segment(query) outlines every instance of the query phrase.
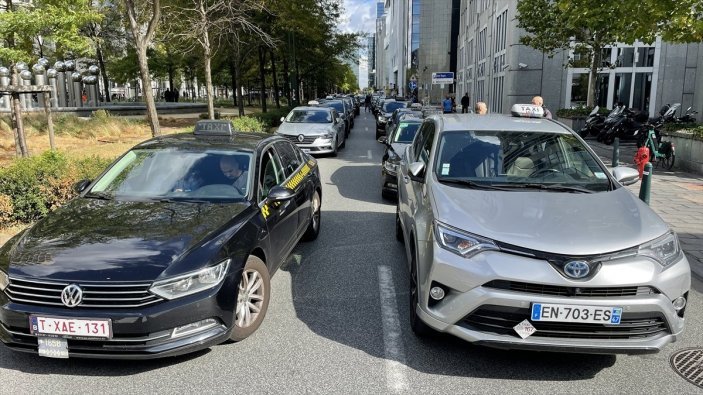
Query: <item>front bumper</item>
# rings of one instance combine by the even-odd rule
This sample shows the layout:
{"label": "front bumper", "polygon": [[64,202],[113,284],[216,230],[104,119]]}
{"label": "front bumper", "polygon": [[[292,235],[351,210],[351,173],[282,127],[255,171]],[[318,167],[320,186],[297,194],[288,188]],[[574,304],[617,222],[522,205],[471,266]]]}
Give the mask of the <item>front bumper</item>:
{"label": "front bumper", "polygon": [[385,163],[382,164],[381,180],[381,184],[383,192],[397,194],[398,188],[397,181],[398,183],[397,176],[397,172],[393,172],[389,170],[385,167]]}
{"label": "front bumper", "polygon": [[299,143],[295,143],[302,151],[307,153],[314,154],[328,154],[334,152],[334,139],[325,139],[319,138],[314,142],[310,144]]}
{"label": "front bumper", "polygon": [[[420,253],[420,275],[419,304],[415,309],[422,320],[437,331],[449,333],[473,343],[499,348],[588,353],[619,354],[657,353],[668,343],[675,342],[683,334],[685,319],[674,309],[672,302],[675,298],[686,295],[690,287],[690,270],[686,257],[663,272],[657,263],[644,258],[629,258],[609,262],[589,281],[576,281],[565,278],[546,261],[500,252],[485,252],[468,259],[456,255],[441,248],[433,241],[427,241],[428,254]],[[532,303],[546,303],[623,308],[621,325],[613,325],[532,321],[530,314]],[[538,330],[532,335],[523,340],[512,328],[524,320],[529,320]],[[429,289],[438,284],[446,289],[446,297],[438,302],[430,301]],[[618,294],[616,290],[634,286],[638,291],[636,295]],[[583,291],[591,288],[608,289],[605,293],[587,295]],[[557,289],[578,290],[572,295],[555,293]],[[638,286],[653,291],[640,294]],[[518,284],[510,287],[494,284]]]}
{"label": "front bumper", "polygon": [[[0,340],[11,349],[22,352],[38,354],[37,337],[30,333],[29,316],[34,315],[53,317],[94,319],[109,318],[112,322],[112,331],[113,335],[111,339],[67,339],[69,357],[112,359],[152,359],[180,355],[201,350],[228,340],[233,324],[236,292],[227,292],[237,287],[226,281],[221,287],[175,300],[165,301],[149,306],[133,309],[110,309],[68,308],[11,302],[4,293],[0,293]],[[200,330],[182,336],[174,335],[175,328],[201,321],[214,318],[214,324]]]}

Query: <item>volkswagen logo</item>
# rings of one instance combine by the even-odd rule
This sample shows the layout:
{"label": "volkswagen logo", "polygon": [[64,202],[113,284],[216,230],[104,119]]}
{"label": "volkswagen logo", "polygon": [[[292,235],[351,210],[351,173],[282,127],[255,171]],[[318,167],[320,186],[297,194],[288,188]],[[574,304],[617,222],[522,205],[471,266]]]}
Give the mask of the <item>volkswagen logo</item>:
{"label": "volkswagen logo", "polygon": [[74,307],[78,305],[82,302],[83,295],[83,291],[78,285],[74,284],[70,284],[64,288],[61,294],[61,300],[64,305],[68,307]]}
{"label": "volkswagen logo", "polygon": [[303,143],[301,142],[303,142],[305,138],[303,134],[300,134],[297,138],[299,142]]}
{"label": "volkswagen logo", "polygon": [[590,267],[587,262],[583,261],[571,261],[566,263],[564,267],[564,273],[568,276],[575,279],[580,279],[585,277],[589,275],[590,271]]}

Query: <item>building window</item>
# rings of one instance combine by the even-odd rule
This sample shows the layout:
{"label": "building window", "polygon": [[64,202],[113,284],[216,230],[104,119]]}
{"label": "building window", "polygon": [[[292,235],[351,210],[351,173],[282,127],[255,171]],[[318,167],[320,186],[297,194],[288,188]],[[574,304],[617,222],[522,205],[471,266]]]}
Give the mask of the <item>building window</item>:
{"label": "building window", "polygon": [[589,74],[585,73],[575,73],[572,75],[571,90],[571,106],[585,106],[587,102],[588,88]]}
{"label": "building window", "polygon": [[503,109],[502,109],[504,77],[505,76],[501,75],[493,78],[493,93],[491,107],[491,111],[494,113],[502,113]]}

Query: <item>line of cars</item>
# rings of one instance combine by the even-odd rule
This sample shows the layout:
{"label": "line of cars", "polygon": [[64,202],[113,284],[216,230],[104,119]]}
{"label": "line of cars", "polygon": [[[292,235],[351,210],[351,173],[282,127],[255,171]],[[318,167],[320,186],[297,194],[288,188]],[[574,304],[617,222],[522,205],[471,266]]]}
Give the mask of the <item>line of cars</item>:
{"label": "line of cars", "polygon": [[410,276],[409,286],[410,326],[421,337],[436,331],[448,333],[473,343],[499,348],[591,353],[654,353],[682,336],[691,277],[689,264],[681,249],[676,233],[650,208],[622,186],[638,181],[637,170],[619,166],[609,171],[590,148],[576,133],[556,121],[543,119],[541,107],[517,104],[512,110],[514,117],[498,115],[457,115],[431,116],[421,121],[412,141],[393,134],[381,138],[389,152],[383,163],[384,195],[397,189],[396,238],[404,244]]}

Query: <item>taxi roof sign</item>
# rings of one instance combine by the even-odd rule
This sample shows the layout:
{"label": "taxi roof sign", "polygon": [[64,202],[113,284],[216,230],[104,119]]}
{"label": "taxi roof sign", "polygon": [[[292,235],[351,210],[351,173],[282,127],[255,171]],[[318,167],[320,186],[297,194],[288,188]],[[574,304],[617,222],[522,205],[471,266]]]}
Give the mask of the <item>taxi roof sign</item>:
{"label": "taxi roof sign", "polygon": [[537,105],[527,104],[514,104],[511,109],[511,114],[516,117],[540,118],[544,117],[544,111],[542,107]]}
{"label": "taxi roof sign", "polygon": [[201,120],[195,123],[194,134],[197,135],[222,136],[233,136],[233,129],[231,121],[221,120]]}
{"label": "taxi roof sign", "polygon": [[306,103],[310,106],[316,106],[320,105],[320,102],[316,100],[311,100]]}

